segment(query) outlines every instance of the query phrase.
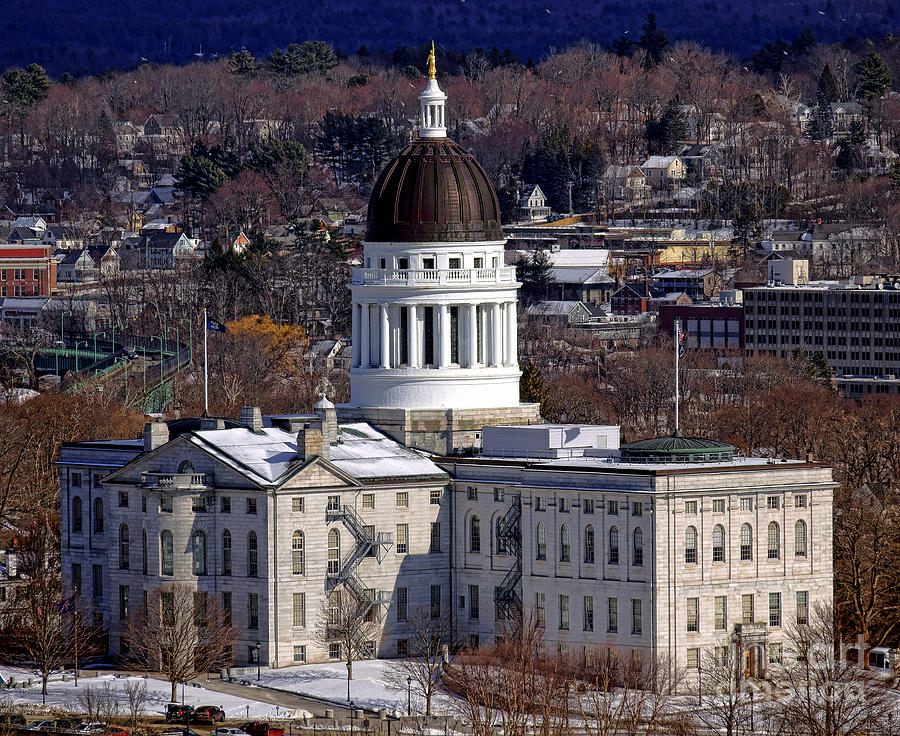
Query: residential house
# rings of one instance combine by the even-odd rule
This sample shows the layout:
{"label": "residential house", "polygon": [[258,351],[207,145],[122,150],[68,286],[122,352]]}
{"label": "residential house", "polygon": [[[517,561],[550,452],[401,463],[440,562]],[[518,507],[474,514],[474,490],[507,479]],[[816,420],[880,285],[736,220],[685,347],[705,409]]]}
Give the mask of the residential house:
{"label": "residential house", "polygon": [[605,268],[585,267],[553,267],[550,272],[552,285],[549,290],[552,295],[557,297],[562,301],[572,301],[585,302],[596,305],[609,301],[615,287],[615,282],[608,274]]}
{"label": "residential house", "polygon": [[161,231],[142,236],[140,245],[139,245],[141,264],[144,268],[157,269],[170,269],[175,267],[180,260],[193,257],[195,249],[194,245],[184,233],[173,233]]}
{"label": "residential house", "polygon": [[648,312],[650,299],[655,294],[651,292],[648,281],[627,282],[614,292],[610,299],[610,305],[611,313],[615,315],[636,315]]}
{"label": "residential house", "polygon": [[648,196],[650,189],[647,178],[639,166],[632,165],[609,165],[604,176],[607,196],[611,201],[634,202],[641,202]]}
{"label": "residential house", "polygon": [[648,184],[655,189],[677,189],[686,176],[686,166],[679,156],[651,156],[640,167],[647,179]]}
{"label": "residential house", "polygon": [[58,283],[76,284],[80,283],[93,282],[97,280],[97,271],[88,249],[74,249],[63,252],[62,256],[57,265],[57,279]]}
{"label": "residential house", "polygon": [[13,221],[10,232],[7,237],[9,243],[22,244],[37,244],[43,242],[43,236],[48,226],[46,221],[43,217],[27,216],[20,216]]}
{"label": "residential house", "polygon": [[525,313],[526,319],[531,322],[560,327],[583,325],[592,321],[598,316],[592,307],[580,301],[564,301],[548,300],[535,303],[526,308]]}
{"label": "residential house", "polygon": [[550,217],[551,211],[549,207],[546,203],[546,197],[538,184],[531,186],[526,185],[521,191],[519,198],[519,213],[520,219],[535,221],[544,220]]}
{"label": "residential house", "polygon": [[41,239],[41,243],[49,245],[55,249],[68,249],[81,247],[83,240],[75,235],[76,233],[66,228],[59,226],[48,226],[44,231]]}
{"label": "residential house", "polygon": [[656,273],[652,277],[654,287],[662,294],[681,292],[685,293],[693,301],[707,301],[714,292],[716,285],[716,273],[711,269],[676,269]]}
{"label": "residential house", "polygon": [[685,178],[693,182],[702,182],[715,172],[719,161],[719,153],[716,147],[706,144],[692,144],[684,146],[679,155],[685,166]]}

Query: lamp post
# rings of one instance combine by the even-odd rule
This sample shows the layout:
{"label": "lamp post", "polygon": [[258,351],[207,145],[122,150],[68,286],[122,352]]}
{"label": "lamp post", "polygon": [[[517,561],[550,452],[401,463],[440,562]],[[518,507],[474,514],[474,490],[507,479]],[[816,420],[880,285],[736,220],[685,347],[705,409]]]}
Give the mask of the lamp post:
{"label": "lamp post", "polygon": [[[69,310],[67,310],[62,312],[60,316],[61,330],[61,344],[59,350],[65,350],[64,327],[64,320],[65,316],[69,316],[73,313]],[[56,357],[56,374],[59,375],[59,352],[57,352]]]}
{"label": "lamp post", "polygon": [[77,373],[79,370],[78,352],[80,344],[84,344],[86,348],[89,344],[87,340],[82,341],[76,341],[75,348],[75,372]]}
{"label": "lamp post", "polygon": [[750,695],[750,706],[751,704],[750,713],[750,723],[751,733],[754,733],[754,692],[751,688]]}
{"label": "lamp post", "polygon": [[701,700],[702,692],[702,664],[700,660],[698,654],[698,706],[702,706],[702,698]]}
{"label": "lamp post", "polygon": [[255,648],[256,649],[257,671],[257,681],[260,681],[261,677],[261,654],[260,656],[261,648],[261,642],[257,641]]}
{"label": "lamp post", "polygon": [[411,717],[411,684],[412,680],[411,676],[408,676],[407,679],[408,690],[407,715]]}
{"label": "lamp post", "polygon": [[347,672],[347,697],[348,703],[351,703],[352,708],[351,694],[350,689],[350,685],[352,669],[352,663],[348,661],[346,664]]}
{"label": "lamp post", "polygon": [[104,331],[99,333],[95,332],[93,336],[94,346],[94,359],[96,362],[97,352],[97,339],[99,335],[107,336],[107,333]]}
{"label": "lamp post", "polygon": [[354,705],[352,701],[349,701],[350,709],[350,736],[353,736],[354,728]]}

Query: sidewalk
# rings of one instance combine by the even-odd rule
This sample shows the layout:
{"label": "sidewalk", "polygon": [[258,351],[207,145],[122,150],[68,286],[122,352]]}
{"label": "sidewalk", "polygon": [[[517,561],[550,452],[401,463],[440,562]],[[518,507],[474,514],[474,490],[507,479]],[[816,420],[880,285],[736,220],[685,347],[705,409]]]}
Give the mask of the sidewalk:
{"label": "sidewalk", "polygon": [[235,696],[253,700],[290,709],[304,709],[316,716],[322,717],[326,708],[333,710],[336,718],[349,716],[349,709],[345,706],[323,702],[319,700],[282,692],[263,687],[244,686],[224,680],[212,678],[208,680],[202,679],[196,679],[191,681],[209,690]]}

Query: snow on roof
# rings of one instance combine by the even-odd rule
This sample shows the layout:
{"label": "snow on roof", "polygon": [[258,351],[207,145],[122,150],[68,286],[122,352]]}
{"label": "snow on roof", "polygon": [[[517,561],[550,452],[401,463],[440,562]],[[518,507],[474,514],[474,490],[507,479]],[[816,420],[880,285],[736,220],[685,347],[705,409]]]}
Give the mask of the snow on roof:
{"label": "snow on roof", "polygon": [[[267,485],[279,482],[282,477],[297,465],[297,439],[295,434],[276,427],[267,427],[255,432],[243,427],[220,430],[199,430],[187,435],[188,440],[258,484]],[[330,446],[330,462],[345,473],[360,480],[384,477],[420,476],[443,476],[444,472],[428,459],[406,448],[377,431],[368,424],[357,423],[339,426],[339,441]]]}
{"label": "snow on roof", "polygon": [[590,267],[601,268],[607,266],[609,254],[609,249],[593,248],[586,249],[562,249],[558,251],[549,253],[551,264],[555,267]]}
{"label": "snow on roof", "polygon": [[606,273],[604,269],[591,266],[585,267],[555,267],[550,270],[550,276],[553,283],[577,283],[581,284],[612,283],[613,279]]}

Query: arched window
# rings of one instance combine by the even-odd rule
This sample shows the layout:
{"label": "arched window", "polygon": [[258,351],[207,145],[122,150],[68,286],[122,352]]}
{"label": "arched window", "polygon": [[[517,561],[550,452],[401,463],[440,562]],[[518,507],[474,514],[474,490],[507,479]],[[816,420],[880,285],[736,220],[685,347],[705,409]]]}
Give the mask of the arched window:
{"label": "arched window", "polygon": [[293,533],[291,542],[292,552],[292,574],[297,575],[305,575],[305,541],[304,532],[297,530]]}
{"label": "arched window", "polygon": [[807,557],[807,528],[805,520],[798,520],[795,525],[795,557]]}
{"label": "arched window", "polygon": [[207,575],[206,545],[206,533],[200,530],[196,530],[192,537],[192,570],[194,575]]}
{"label": "arched window", "polygon": [[142,573],[146,576],[148,573],[148,537],[146,529],[142,529]]}
{"label": "arched window", "polygon": [[503,516],[497,518],[495,526],[496,548],[496,553],[499,555],[504,555],[508,554],[507,543],[505,539],[506,533],[506,520]]}
{"label": "arched window", "polygon": [[560,541],[559,558],[560,562],[570,562],[570,541],[568,524],[562,524],[560,528]]}
{"label": "arched window", "polygon": [[94,501],[94,534],[100,534],[104,533],[103,501],[101,497],[97,497]]}
{"label": "arched window", "polygon": [[223,567],[223,575],[230,576],[232,573],[232,536],[229,530],[223,530],[222,539]]}
{"label": "arched window", "polygon": [[592,525],[588,524],[585,528],[584,533],[584,562],[587,564],[593,564],[595,561],[595,540],[594,529]]}
{"label": "arched window", "polygon": [[194,468],[192,464],[189,460],[185,460],[180,463],[178,470],[178,474],[188,474],[194,472]]}
{"label": "arched window", "polygon": [[685,532],[685,564],[696,564],[698,559],[697,551],[698,541],[697,529],[693,526],[688,526]]}
{"label": "arched window", "polygon": [[546,560],[546,529],[543,522],[539,522],[536,529],[536,560]]}
{"label": "arched window", "polygon": [[481,542],[480,533],[480,520],[477,515],[470,518],[470,552],[475,553],[480,553]]}
{"label": "arched window", "polygon": [[327,573],[332,575],[339,573],[340,563],[340,535],[337,529],[332,528],[328,533],[327,540]]}
{"label": "arched window", "polygon": [[780,531],[779,524],[774,521],[769,523],[767,531],[767,555],[768,559],[780,559]]}
{"label": "arched window", "polygon": [[635,528],[633,534],[632,561],[633,566],[643,566],[643,549],[642,530],[639,528]]}
{"label": "arched window", "polygon": [[81,534],[83,529],[82,522],[83,517],[82,512],[82,500],[80,496],[74,496],[72,503],[72,531],[77,534]]}
{"label": "arched window", "polygon": [[614,526],[610,528],[609,535],[609,564],[616,565],[619,563],[619,536],[617,527]]}
{"label": "arched window", "polygon": [[256,577],[258,574],[258,549],[257,536],[254,531],[250,531],[248,535],[248,577]]}
{"label": "arched window", "polygon": [[128,570],[130,565],[130,543],[128,526],[124,523],[119,526],[119,569]]}
{"label": "arched window", "polygon": [[745,523],[741,526],[740,533],[740,559],[743,561],[749,561],[753,559],[752,548],[752,528],[749,523]]}
{"label": "arched window", "polygon": [[161,532],[160,539],[161,565],[161,575],[170,576],[174,575],[174,549],[173,536],[171,531],[165,530]]}
{"label": "arched window", "polygon": [[712,536],[712,558],[713,562],[725,562],[725,532],[724,528],[721,524],[717,524],[713,527]]}

